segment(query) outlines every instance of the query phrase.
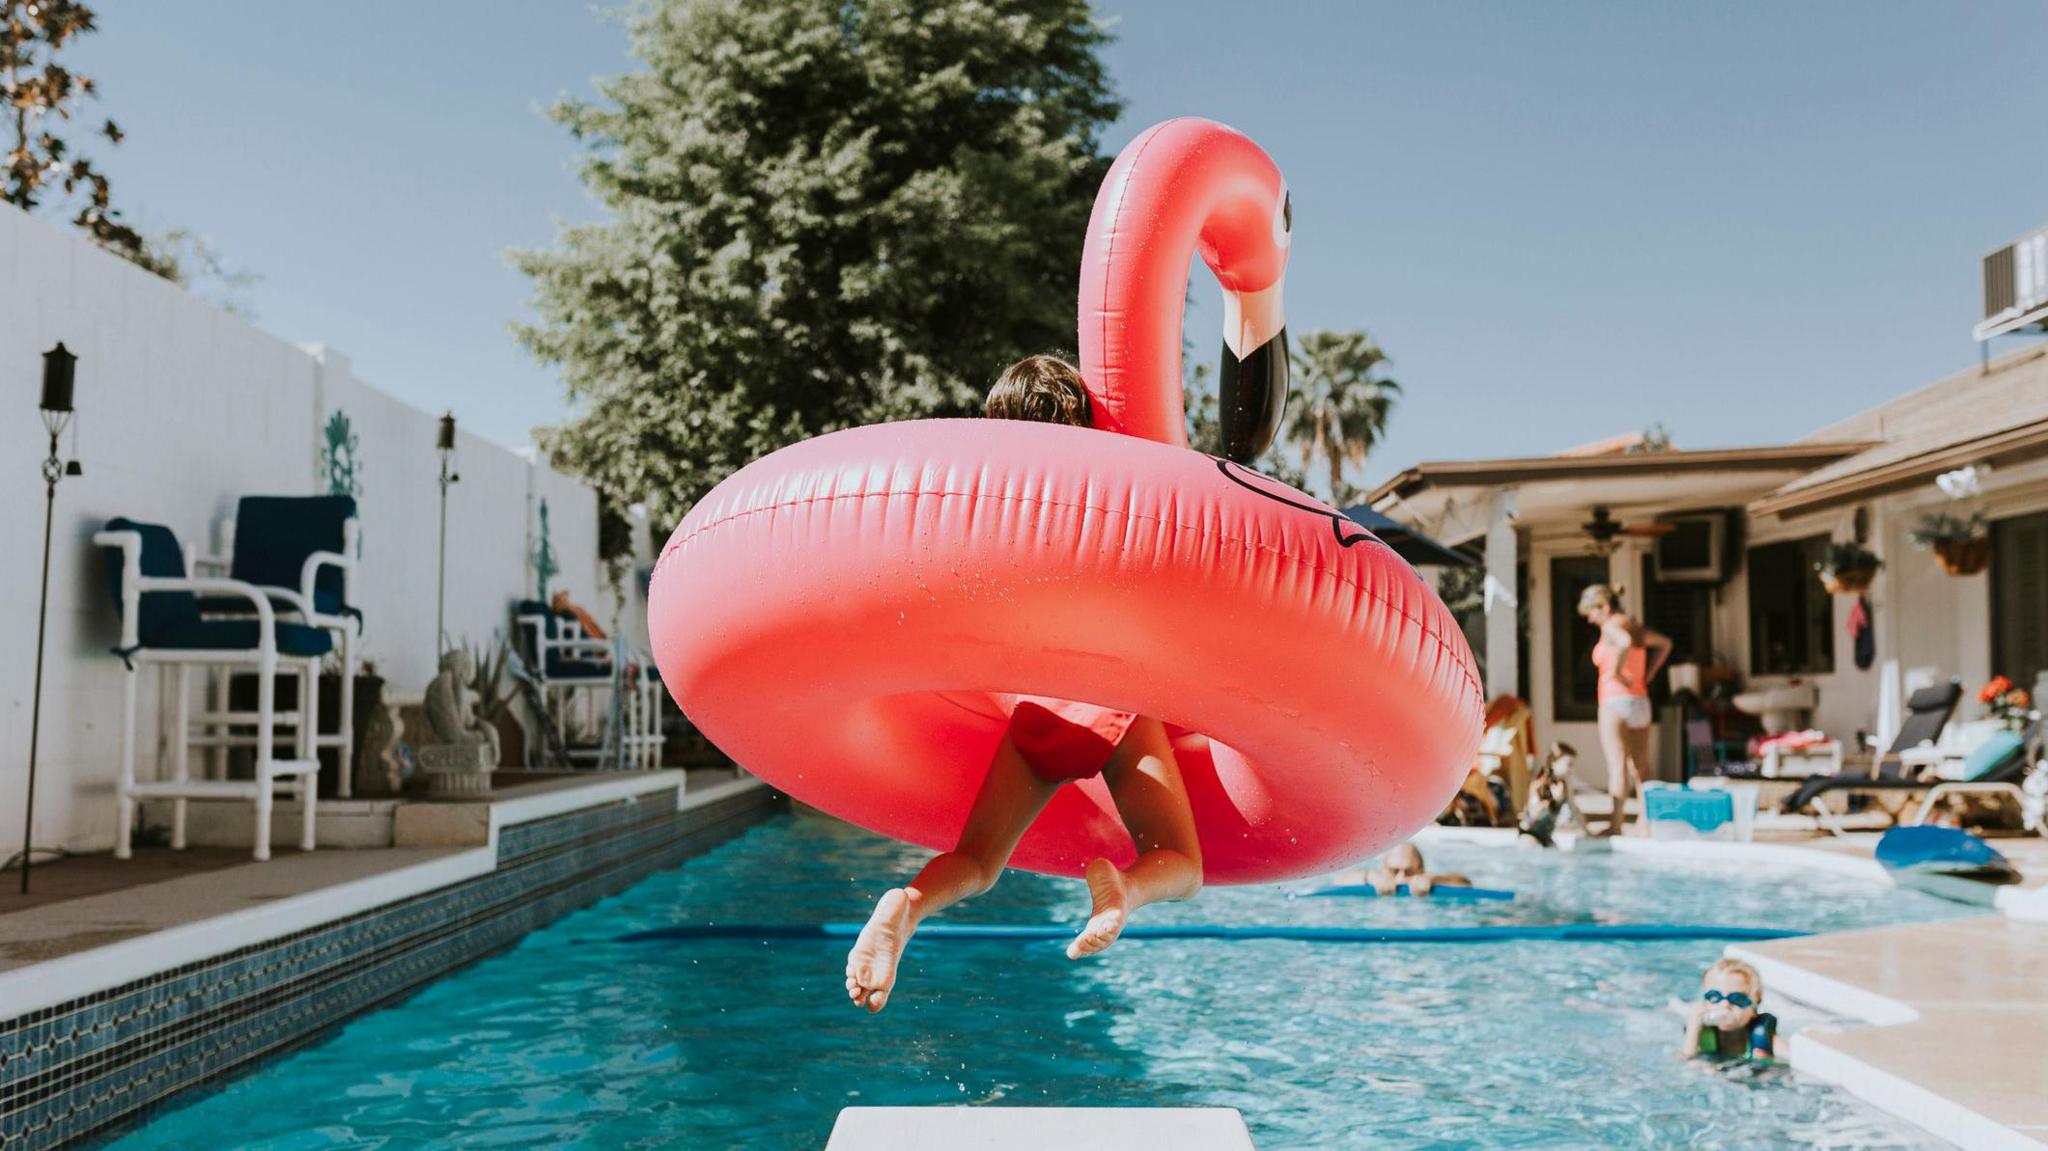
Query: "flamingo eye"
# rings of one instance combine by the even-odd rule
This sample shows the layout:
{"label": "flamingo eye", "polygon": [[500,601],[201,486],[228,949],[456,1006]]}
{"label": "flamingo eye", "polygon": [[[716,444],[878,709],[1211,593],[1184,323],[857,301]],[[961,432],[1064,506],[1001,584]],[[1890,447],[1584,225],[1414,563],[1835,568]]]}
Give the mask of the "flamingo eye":
{"label": "flamingo eye", "polygon": [[1283,232],[1291,233],[1291,193],[1283,193],[1282,225]]}

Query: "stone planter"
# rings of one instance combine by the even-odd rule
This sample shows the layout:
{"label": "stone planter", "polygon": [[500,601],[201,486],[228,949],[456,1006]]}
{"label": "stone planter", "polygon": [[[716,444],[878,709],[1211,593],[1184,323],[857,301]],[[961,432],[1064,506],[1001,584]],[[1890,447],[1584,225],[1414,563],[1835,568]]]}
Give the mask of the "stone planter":
{"label": "stone planter", "polygon": [[489,748],[481,739],[462,743],[425,745],[417,748],[419,776],[425,781],[427,793],[433,796],[461,796],[481,794],[490,791],[492,775],[497,765],[493,763]]}

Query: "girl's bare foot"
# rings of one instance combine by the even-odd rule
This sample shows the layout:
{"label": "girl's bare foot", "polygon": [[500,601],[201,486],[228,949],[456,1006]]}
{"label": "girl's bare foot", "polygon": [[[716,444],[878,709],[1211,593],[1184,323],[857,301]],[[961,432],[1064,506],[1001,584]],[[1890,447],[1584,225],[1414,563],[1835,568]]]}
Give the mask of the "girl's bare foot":
{"label": "girl's bare foot", "polygon": [[1085,876],[1092,902],[1091,918],[1085,928],[1069,945],[1067,954],[1070,960],[1096,954],[1108,949],[1118,938],[1128,921],[1129,901],[1124,876],[1107,859],[1097,858],[1086,865]]}
{"label": "girl's bare foot", "polygon": [[862,930],[848,956],[846,968],[846,986],[851,1000],[872,1013],[882,1011],[892,991],[903,950],[911,935],[910,920],[911,905],[909,894],[904,888],[890,889],[881,896],[869,921]]}

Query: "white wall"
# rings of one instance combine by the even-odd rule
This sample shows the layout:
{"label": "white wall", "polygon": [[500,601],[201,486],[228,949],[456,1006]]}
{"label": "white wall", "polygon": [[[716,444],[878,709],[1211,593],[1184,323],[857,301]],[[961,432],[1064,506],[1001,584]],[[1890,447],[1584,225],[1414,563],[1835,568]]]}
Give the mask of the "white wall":
{"label": "white wall", "polygon": [[[418,696],[433,673],[438,502],[435,414],[414,409],[356,379],[338,352],[294,347],[45,221],[0,206],[0,460],[0,533],[9,554],[0,564],[0,858],[19,850],[26,783],[44,502],[38,467],[47,442],[36,412],[42,353],[61,339],[78,357],[76,400],[82,477],[64,480],[57,495],[35,836],[36,845],[89,851],[111,847],[122,666],[110,653],[119,624],[90,535],[117,514],[167,524],[199,552],[212,549],[216,525],[244,494],[316,494],[323,424],[336,409],[347,413],[361,444],[359,508],[365,535],[357,594],[367,620],[362,650],[402,696]],[[513,451],[464,434],[458,445],[459,483],[450,495],[446,614],[451,635],[480,641],[509,626],[509,604],[531,590],[532,508],[546,497],[560,573],[554,581],[600,612],[594,492]],[[142,775],[150,774],[156,738],[153,707],[141,712]]]}

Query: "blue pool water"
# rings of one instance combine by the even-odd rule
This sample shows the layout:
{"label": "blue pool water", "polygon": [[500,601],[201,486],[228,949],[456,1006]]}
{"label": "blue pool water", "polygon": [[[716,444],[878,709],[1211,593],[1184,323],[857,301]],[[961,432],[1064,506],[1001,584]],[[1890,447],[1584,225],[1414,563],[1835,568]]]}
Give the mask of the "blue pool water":
{"label": "blue pool water", "polygon": [[[1668,1001],[1690,997],[1721,943],[1516,943],[1474,946],[1128,941],[1098,960],[1070,963],[1057,942],[914,944],[888,1011],[870,1018],[844,1000],[842,943],[802,940],[617,943],[619,935],[682,922],[837,922],[863,917],[874,895],[915,869],[920,853],[815,816],[780,816],[710,853],[532,935],[518,945],[110,1142],[124,1151],[159,1148],[670,1147],[821,1148],[839,1107],[862,1104],[1226,1105],[1242,1110],[1262,1151],[1298,1148],[1931,1148],[1943,1145],[1835,1090],[1785,1071],[1750,1080],[1683,1063],[1671,1056],[1681,1029]],[[1522,893],[1516,903],[1440,904],[1405,899],[1290,899],[1283,888],[1212,888],[1192,903],[1148,910],[1145,922],[1410,926],[1519,923],[1699,922],[1823,930],[1956,915],[1965,909],[1877,883],[1753,864],[1739,867],[1444,845],[1430,848],[1431,866]],[[1075,882],[1011,872],[992,893],[946,917],[955,922],[1078,923],[1086,898]]]}

